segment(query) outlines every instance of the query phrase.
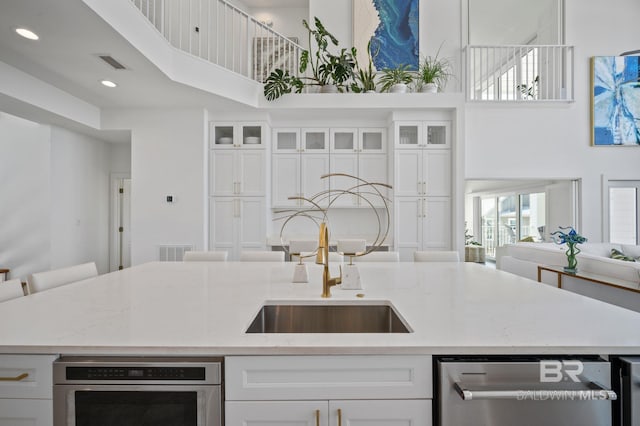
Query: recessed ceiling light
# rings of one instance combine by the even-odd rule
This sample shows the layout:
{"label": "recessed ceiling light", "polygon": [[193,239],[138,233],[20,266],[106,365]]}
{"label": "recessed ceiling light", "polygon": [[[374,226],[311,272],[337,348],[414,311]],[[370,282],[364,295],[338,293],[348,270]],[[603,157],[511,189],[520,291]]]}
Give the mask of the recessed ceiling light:
{"label": "recessed ceiling light", "polygon": [[39,36],[33,32],[27,29],[23,28],[17,28],[15,31],[21,36],[28,39],[33,40],[38,40]]}
{"label": "recessed ceiling light", "polygon": [[101,83],[102,84],[107,87],[112,88],[118,87],[117,86],[117,84],[109,80],[102,80]]}

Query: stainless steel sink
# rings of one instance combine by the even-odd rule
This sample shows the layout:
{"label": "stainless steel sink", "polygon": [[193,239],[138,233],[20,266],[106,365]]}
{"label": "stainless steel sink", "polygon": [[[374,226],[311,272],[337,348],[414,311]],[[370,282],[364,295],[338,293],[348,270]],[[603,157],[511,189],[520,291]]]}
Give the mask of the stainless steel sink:
{"label": "stainless steel sink", "polygon": [[393,307],[387,304],[265,304],[260,310],[245,333],[411,333],[410,328],[396,312]]}

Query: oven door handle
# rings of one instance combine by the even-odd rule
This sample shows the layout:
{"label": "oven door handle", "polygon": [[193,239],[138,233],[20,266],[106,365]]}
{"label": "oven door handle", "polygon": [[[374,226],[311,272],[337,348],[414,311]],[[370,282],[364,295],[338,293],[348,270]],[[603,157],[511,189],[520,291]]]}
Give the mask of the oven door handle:
{"label": "oven door handle", "polygon": [[523,400],[548,401],[554,401],[568,399],[578,401],[609,400],[616,400],[617,396],[616,392],[601,385],[595,382],[589,382],[585,389],[580,390],[544,389],[530,389],[500,390],[489,390],[469,389],[464,383],[456,382],[454,388],[463,401],[478,400]]}

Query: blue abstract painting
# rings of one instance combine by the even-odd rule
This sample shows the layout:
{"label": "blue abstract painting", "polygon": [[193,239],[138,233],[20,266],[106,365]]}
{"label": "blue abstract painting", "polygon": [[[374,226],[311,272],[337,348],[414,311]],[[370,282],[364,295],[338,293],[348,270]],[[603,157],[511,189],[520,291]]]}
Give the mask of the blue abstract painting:
{"label": "blue abstract painting", "polygon": [[640,56],[608,56],[592,58],[592,115],[593,125],[592,144],[597,146],[640,145]]}
{"label": "blue abstract painting", "polygon": [[406,64],[413,70],[417,70],[419,59],[419,0],[354,0],[354,14],[353,18],[354,46],[360,51],[366,51],[366,47],[369,42],[374,65],[377,70],[396,68],[400,65]]}

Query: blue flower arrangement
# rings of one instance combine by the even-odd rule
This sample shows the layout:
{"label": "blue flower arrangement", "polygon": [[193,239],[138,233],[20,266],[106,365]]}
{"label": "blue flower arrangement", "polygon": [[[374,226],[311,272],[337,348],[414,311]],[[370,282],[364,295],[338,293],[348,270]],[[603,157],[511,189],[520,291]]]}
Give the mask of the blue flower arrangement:
{"label": "blue flower arrangement", "polygon": [[[577,233],[573,227],[569,226],[570,227],[559,227],[559,230],[551,233],[552,239],[558,244],[567,244],[568,249],[567,249],[566,253],[568,261],[568,266],[564,267],[565,272],[572,273],[577,273],[577,261],[576,256],[581,250],[575,246],[577,245],[586,242],[588,239]],[[569,230],[569,233],[564,231]]]}

